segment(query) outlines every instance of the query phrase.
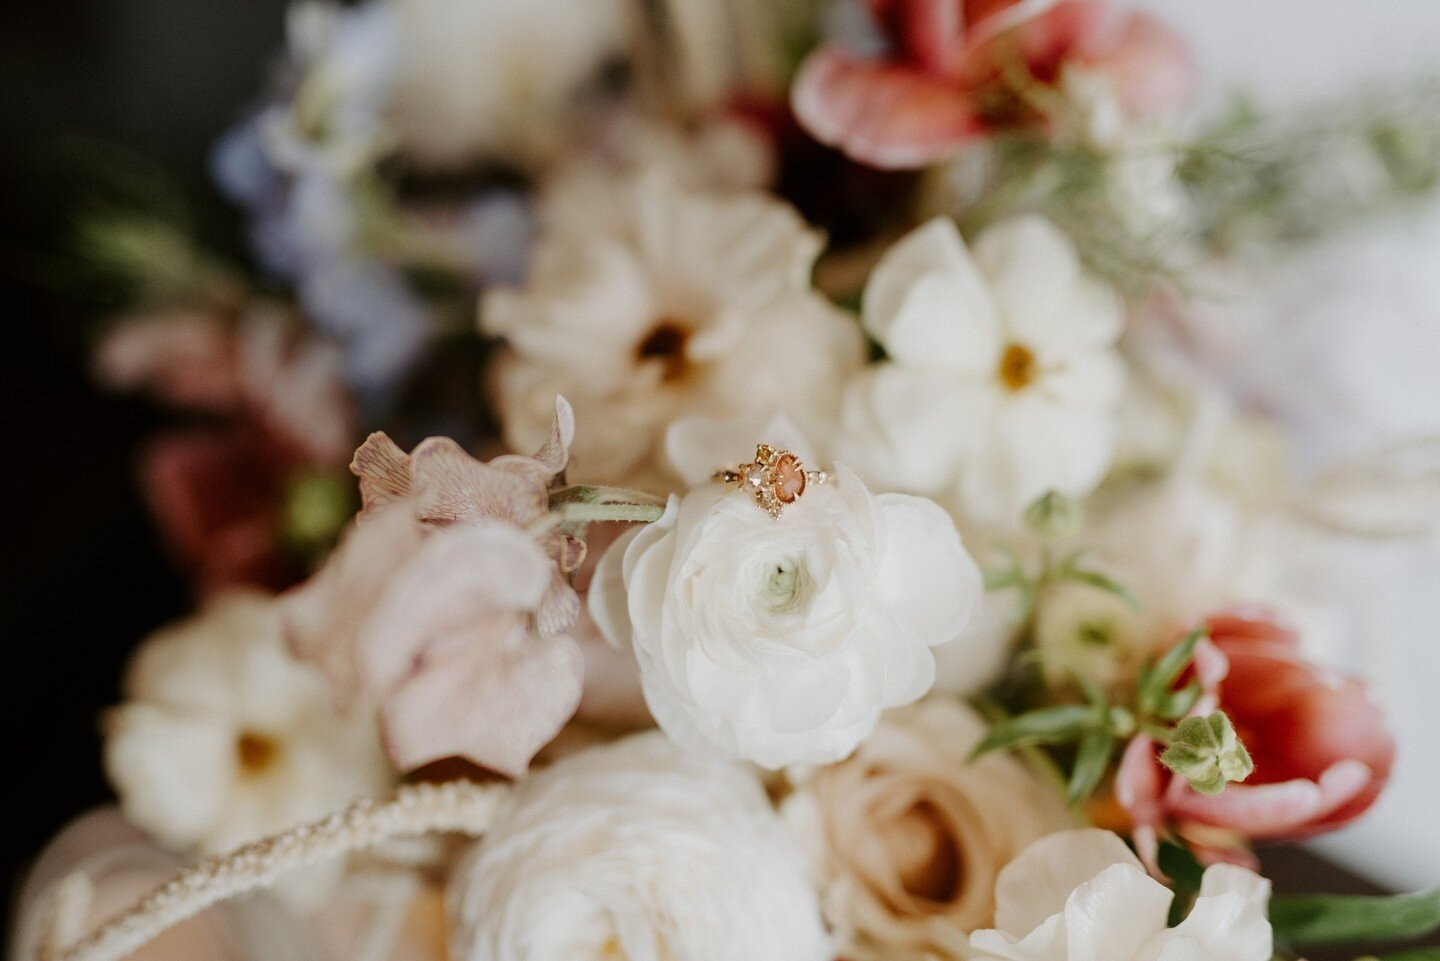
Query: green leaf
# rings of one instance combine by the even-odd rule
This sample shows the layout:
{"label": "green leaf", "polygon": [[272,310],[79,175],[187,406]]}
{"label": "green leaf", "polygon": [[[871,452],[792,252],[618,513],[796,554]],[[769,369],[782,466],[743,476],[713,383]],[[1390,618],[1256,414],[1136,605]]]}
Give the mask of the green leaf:
{"label": "green leaf", "polygon": [[1369,955],[1356,961],[1440,961],[1440,947],[1419,947],[1390,952],[1380,955]]}
{"label": "green leaf", "polygon": [[1203,694],[1203,688],[1198,681],[1194,681],[1179,690],[1167,692],[1153,712],[1156,717],[1166,720],[1176,720],[1182,718],[1190,712]]}
{"label": "green leaf", "polygon": [[1092,794],[1106,773],[1117,740],[1108,730],[1095,728],[1087,731],[1081,742],[1067,791],[1067,802],[1073,806],[1083,801]]}
{"label": "green leaf", "polygon": [[1090,568],[1080,566],[1079,559],[1081,555],[1075,555],[1062,562],[1055,574],[1056,579],[1078,582],[1114,595],[1120,599],[1133,610],[1137,611],[1141,609],[1140,601],[1126,586],[1103,572]]}
{"label": "green leaf", "polygon": [[1007,750],[1027,745],[1068,743],[1079,739],[1086,730],[1096,725],[1097,718],[1095,709],[1087,705],[1064,705],[1029,712],[994,724],[972,754],[972,759],[997,750]]}
{"label": "green leaf", "polygon": [[1270,916],[1277,938],[1291,945],[1309,946],[1422,937],[1440,928],[1440,887],[1416,893],[1391,896],[1310,895],[1274,897],[1270,905]]}
{"label": "green leaf", "polygon": [[1208,627],[1203,625],[1193,630],[1151,665],[1142,670],[1138,686],[1138,702],[1142,713],[1156,715],[1170,694],[1175,683],[1192,660],[1195,648],[1200,640],[1208,636]]}

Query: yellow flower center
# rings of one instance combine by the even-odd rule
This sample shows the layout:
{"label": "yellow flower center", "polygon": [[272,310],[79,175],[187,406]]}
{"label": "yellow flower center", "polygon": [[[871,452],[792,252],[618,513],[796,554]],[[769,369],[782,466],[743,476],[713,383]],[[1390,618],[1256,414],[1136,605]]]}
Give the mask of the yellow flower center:
{"label": "yellow flower center", "polygon": [[263,773],[274,764],[280,752],[280,746],[276,740],[266,735],[246,730],[236,739],[235,750],[242,774],[253,776]]}
{"label": "yellow flower center", "polygon": [[1031,384],[1037,375],[1035,355],[1026,347],[1018,343],[1011,343],[1006,348],[1001,357],[998,367],[998,375],[1002,383],[1012,392],[1018,392]]}
{"label": "yellow flower center", "polygon": [[662,317],[636,346],[634,353],[636,361],[642,363],[652,361],[658,362],[661,366],[663,382],[672,382],[683,378],[689,369],[686,347],[690,334],[688,327],[674,318]]}

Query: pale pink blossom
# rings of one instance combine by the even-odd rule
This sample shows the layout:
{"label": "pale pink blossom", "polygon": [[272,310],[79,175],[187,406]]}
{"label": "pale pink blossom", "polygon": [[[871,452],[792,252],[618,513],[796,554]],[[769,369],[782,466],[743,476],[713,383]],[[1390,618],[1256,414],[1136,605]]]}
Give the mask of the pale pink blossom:
{"label": "pale pink blossom", "polygon": [[881,56],[865,56],[826,46],[815,52],[803,63],[792,91],[792,104],[799,121],[812,135],[865,163],[886,168],[914,168],[942,160],[964,144],[999,130],[1042,123],[1046,118],[1015,86],[1011,75],[1016,67],[1034,84],[1060,92],[1064,73],[1073,67],[1107,77],[1122,111],[1140,117],[1174,106],[1189,90],[1194,70],[1184,44],[1170,29],[1144,13],[1117,13],[1103,0],[869,0],[869,8],[888,44]]}
{"label": "pale pink blossom", "polygon": [[[1299,637],[1263,612],[1237,612],[1209,618],[1210,641],[1198,650],[1195,675],[1207,691],[1195,713],[1222,710],[1229,716],[1254,761],[1255,771],[1244,783],[1228,785],[1220,795],[1202,795],[1160,765],[1154,740],[1138,734],[1124,752],[1116,783],[1116,798],[1132,818],[1138,848],[1153,869],[1158,832],[1171,828],[1200,840],[1200,853],[1209,860],[1245,860],[1241,840],[1294,841],[1338,828],[1362,814],[1373,804],[1390,776],[1396,746],[1379,708],[1359,681],[1340,677],[1301,658]],[[1234,846],[1214,843],[1226,835],[1236,840]]]}
{"label": "pale pink blossom", "polygon": [[456,755],[513,777],[524,774],[532,757],[570,718],[579,702],[584,667],[578,645],[567,633],[580,606],[568,576],[583,560],[583,544],[539,522],[548,514],[549,487],[566,466],[574,425],[569,405],[560,399],[551,437],[534,457],[506,455],[481,463],[447,438],[431,438],[406,455],[383,434],[373,435],[357,452],[351,469],[359,476],[364,508],[324,570],[285,599],[288,635],[295,654],[322,667],[342,705],[373,704],[378,711],[387,749],[397,765],[406,769]]}

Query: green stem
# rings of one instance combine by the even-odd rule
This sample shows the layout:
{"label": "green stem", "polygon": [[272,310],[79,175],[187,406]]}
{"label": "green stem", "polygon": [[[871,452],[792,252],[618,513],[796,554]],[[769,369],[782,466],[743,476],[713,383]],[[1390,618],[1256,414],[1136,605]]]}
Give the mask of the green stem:
{"label": "green stem", "polygon": [[556,505],[555,509],[564,523],[628,522],[649,523],[656,521],[664,514],[664,507],[659,505],[626,503],[602,503],[564,502]]}

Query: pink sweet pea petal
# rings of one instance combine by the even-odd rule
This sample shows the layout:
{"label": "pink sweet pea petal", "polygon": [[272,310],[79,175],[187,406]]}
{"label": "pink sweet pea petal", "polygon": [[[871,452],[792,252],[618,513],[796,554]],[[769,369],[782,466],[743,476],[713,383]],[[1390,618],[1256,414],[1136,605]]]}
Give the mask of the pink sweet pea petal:
{"label": "pink sweet pea petal", "polygon": [[803,64],[792,89],[792,107],[800,123],[818,139],[863,162],[881,168],[906,169],[925,165],[947,157],[965,142],[984,133],[970,100],[952,82],[900,65],[860,59],[826,49],[811,55]]}
{"label": "pink sweet pea petal", "polygon": [[400,768],[408,770],[449,756],[461,756],[514,779],[525,776],[532,757],[559,732],[579,706],[585,666],[578,645],[566,635],[537,639],[520,630],[508,637],[457,636],[442,655],[427,661],[422,668],[399,684],[386,702],[382,717],[382,730],[388,752]]}
{"label": "pink sweet pea petal", "polygon": [[510,776],[522,776],[535,753],[551,739],[579,705],[584,667],[577,645],[564,635],[541,638],[528,631],[528,615],[550,588],[554,567],[535,542],[518,529],[497,521],[462,522],[432,535],[404,568],[389,579],[387,590],[366,621],[357,645],[369,686],[383,697],[382,725],[391,758],[404,769],[456,754]]}

